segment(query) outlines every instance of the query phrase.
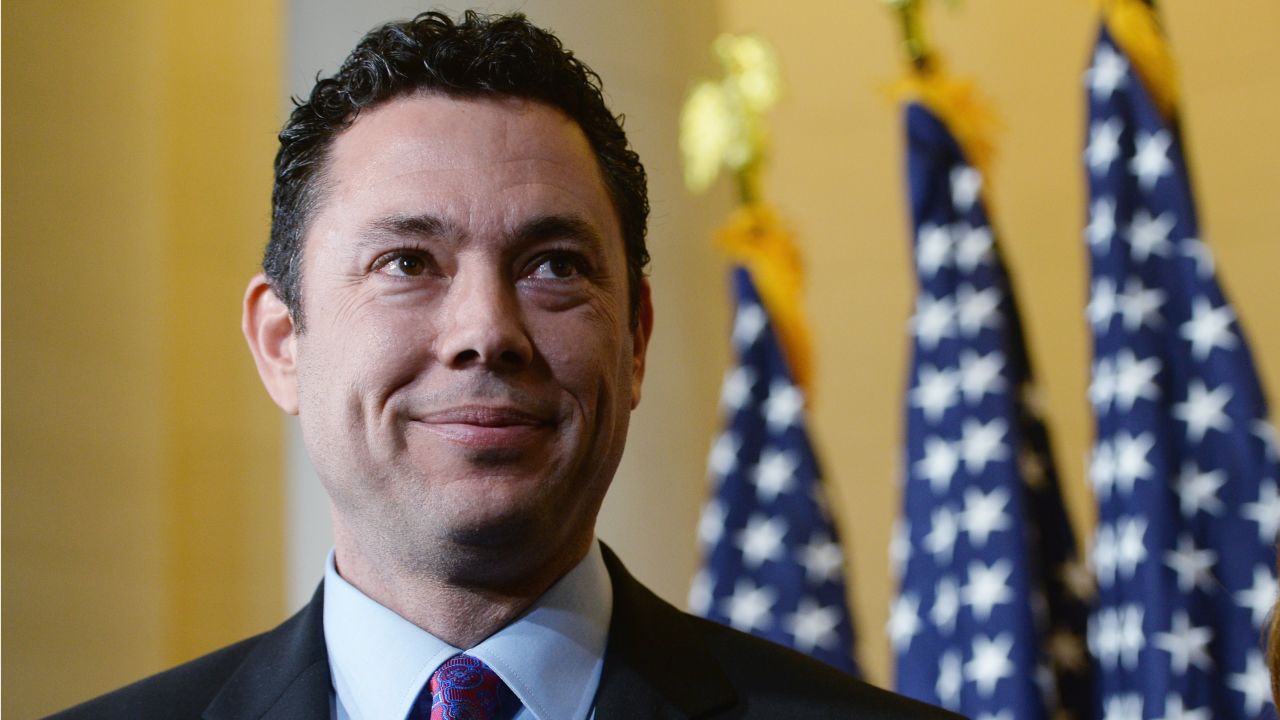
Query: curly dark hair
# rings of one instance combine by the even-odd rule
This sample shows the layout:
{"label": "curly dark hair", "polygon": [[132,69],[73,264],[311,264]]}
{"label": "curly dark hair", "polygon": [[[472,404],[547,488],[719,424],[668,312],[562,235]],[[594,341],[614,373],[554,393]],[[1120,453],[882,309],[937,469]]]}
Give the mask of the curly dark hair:
{"label": "curly dark hair", "polygon": [[353,123],[361,110],[416,91],[427,90],[460,97],[516,97],[538,101],[559,109],[580,126],[597,158],[621,225],[627,262],[632,326],[638,321],[640,285],[649,258],[645,241],[648,211],[646,174],[637,154],[628,147],[621,116],[613,116],[603,99],[600,77],[565,48],[556,36],[531,24],[522,14],[484,15],[468,10],[459,23],[438,12],[425,12],[408,21],[388,23],[367,33],[333,76],[318,79],[307,101],[294,100],[296,106],[278,137],[280,144],[275,161],[271,236],[261,265],[275,294],[287,305],[298,331],[302,330],[301,266],[305,233],[322,197],[329,150],[335,138]]}

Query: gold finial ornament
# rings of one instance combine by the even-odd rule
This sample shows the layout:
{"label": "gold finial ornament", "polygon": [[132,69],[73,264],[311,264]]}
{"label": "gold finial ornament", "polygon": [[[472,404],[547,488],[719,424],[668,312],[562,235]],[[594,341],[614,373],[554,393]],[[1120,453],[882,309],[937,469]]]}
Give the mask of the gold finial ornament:
{"label": "gold finial ornament", "polygon": [[777,103],[781,88],[776,56],[771,46],[756,36],[723,34],[714,41],[713,50],[725,73],[721,80],[704,80],[696,84],[683,107],[680,123],[680,146],[684,160],[686,186],[693,192],[704,192],[715,180],[722,167],[728,167],[735,175],[741,201],[749,206],[759,201],[759,172],[768,145],[762,117]]}

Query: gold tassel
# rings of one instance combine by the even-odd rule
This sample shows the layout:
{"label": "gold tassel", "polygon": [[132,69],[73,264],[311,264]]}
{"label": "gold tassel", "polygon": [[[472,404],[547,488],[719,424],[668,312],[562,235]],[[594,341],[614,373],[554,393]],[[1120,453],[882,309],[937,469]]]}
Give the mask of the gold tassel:
{"label": "gold tassel", "polygon": [[747,205],[736,210],[717,234],[717,242],[730,260],[745,267],[750,273],[777,335],[794,382],[804,392],[806,399],[811,401],[812,363],[810,330],[802,311],[803,268],[792,234],[773,210],[763,205]]}
{"label": "gold tassel", "polygon": [[990,201],[991,169],[995,153],[995,146],[992,138],[999,126],[995,112],[987,101],[978,92],[972,82],[953,77],[942,68],[940,60],[935,56],[922,67],[913,67],[907,78],[899,81],[890,87],[891,94],[900,101],[914,100],[925,106],[946,126],[959,145],[967,162],[981,173],[983,180],[983,200],[989,213],[993,212]]}
{"label": "gold tassel", "polygon": [[1178,92],[1176,73],[1168,45],[1161,30],[1155,10],[1142,0],[1100,0],[1104,21],[1114,40],[1129,58],[1160,112],[1169,122],[1173,119],[1176,109]]}

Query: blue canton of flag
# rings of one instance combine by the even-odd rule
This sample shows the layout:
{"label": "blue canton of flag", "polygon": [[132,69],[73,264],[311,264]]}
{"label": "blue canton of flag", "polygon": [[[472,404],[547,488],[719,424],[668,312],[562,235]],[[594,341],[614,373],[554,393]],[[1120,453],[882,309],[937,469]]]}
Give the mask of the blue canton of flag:
{"label": "blue canton of flag", "polygon": [[1086,79],[1089,107],[1086,169],[1090,182],[1089,222],[1085,234],[1091,257],[1091,297],[1087,311],[1095,346],[1090,394],[1096,420],[1096,441],[1089,471],[1099,509],[1092,555],[1099,590],[1090,623],[1089,644],[1100,671],[1098,709],[1107,719],[1176,718],[1195,720],[1274,717],[1261,645],[1263,622],[1276,596],[1275,547],[1280,520],[1276,444],[1253,363],[1233,311],[1216,282],[1210,251],[1201,241],[1177,125],[1167,122],[1123,51],[1104,26]]}
{"label": "blue canton of flag", "polygon": [[710,474],[716,487],[701,516],[698,533],[705,561],[690,590],[690,608],[697,614],[795,649],[856,675],[853,625],[845,597],[844,558],[823,494],[818,465],[806,431],[804,394],[794,383],[771,322],[748,271],[737,266],[732,275],[737,304],[732,339],[738,363],[725,377],[721,395],[725,426],[710,454]]}
{"label": "blue canton of flag", "polygon": [[1046,429],[1032,404],[1031,371],[1009,279],[982,202],[982,179],[943,122],[922,104],[907,104],[908,163],[919,292],[912,324],[914,342],[907,407],[904,506],[894,553],[901,587],[887,629],[896,658],[897,691],[978,718],[994,720],[1086,717],[1092,693],[1085,647],[1086,599],[1091,589],[1062,501]]}

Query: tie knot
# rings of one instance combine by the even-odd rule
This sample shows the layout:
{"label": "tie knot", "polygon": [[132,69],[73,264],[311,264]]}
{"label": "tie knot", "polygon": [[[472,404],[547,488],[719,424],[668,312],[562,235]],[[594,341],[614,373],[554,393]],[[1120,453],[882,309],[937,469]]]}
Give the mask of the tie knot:
{"label": "tie knot", "polygon": [[478,659],[467,655],[458,655],[446,661],[432,675],[428,683],[431,701],[430,720],[492,720],[499,718],[509,691],[501,679],[486,665]]}

